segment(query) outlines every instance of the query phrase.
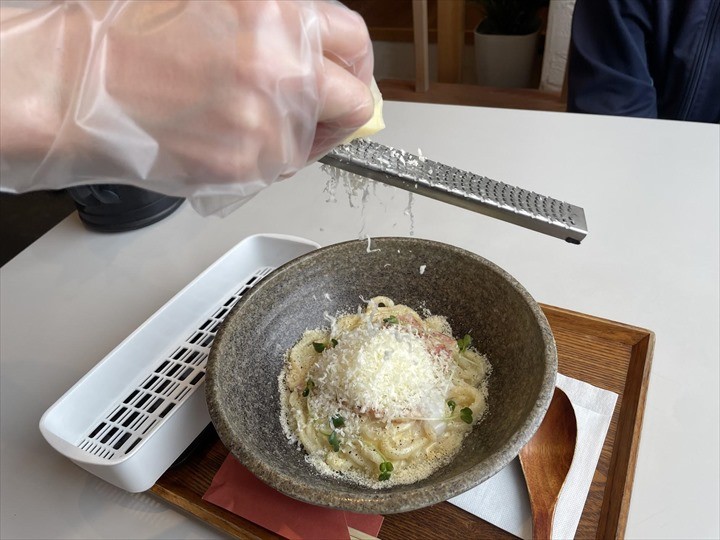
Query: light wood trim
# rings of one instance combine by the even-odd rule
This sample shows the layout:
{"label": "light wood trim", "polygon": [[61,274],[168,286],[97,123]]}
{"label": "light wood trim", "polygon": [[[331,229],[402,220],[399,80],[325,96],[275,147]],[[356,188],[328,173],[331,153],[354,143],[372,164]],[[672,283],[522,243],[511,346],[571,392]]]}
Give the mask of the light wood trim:
{"label": "light wood trim", "polygon": [[415,92],[426,92],[429,87],[429,56],[428,21],[427,0],[413,0],[412,6],[413,12],[413,30],[415,65]]}
{"label": "light wood trim", "polygon": [[541,92],[537,89],[527,88],[509,89],[505,88],[483,87],[475,85],[441,83],[431,82],[427,91],[420,93],[415,91],[413,82],[402,80],[387,79],[378,81],[378,85],[384,100],[471,106],[562,112],[566,111],[566,106],[557,94]]}
{"label": "light wood trim", "polygon": [[464,42],[464,28],[465,6],[464,0],[439,0],[438,8],[438,81],[444,83],[460,83],[462,76],[462,61]]}

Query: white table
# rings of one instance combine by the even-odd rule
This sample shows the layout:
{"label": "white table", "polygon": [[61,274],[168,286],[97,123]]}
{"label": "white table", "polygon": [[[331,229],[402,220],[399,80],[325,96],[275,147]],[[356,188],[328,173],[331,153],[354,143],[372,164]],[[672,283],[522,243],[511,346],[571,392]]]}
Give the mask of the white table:
{"label": "white table", "polygon": [[719,245],[720,129],[713,125],[476,108],[389,103],[385,106],[388,128],[374,139],[412,152],[421,147],[425,156],[585,207],[590,232],[581,247],[428,199],[414,197],[412,217],[405,215],[408,193],[379,185],[363,206],[358,196],[352,206],[341,189],[336,202],[327,202],[325,175],[315,165],[263,192],[228,218],[199,218],[188,205],[159,224],[135,232],[107,235],[88,232],[73,214],[0,270],[1,281],[1,465],[1,538],[220,538],[214,530],[144,494],[130,495],[93,477],[54,452],[42,438],[37,428],[41,414],[91,367],[201,271],[247,235],[262,232],[289,233],[327,244],[362,236],[409,235],[452,243],[483,255],[515,275],[538,301],[654,330],[657,338],[627,531],[627,538],[719,538]]}

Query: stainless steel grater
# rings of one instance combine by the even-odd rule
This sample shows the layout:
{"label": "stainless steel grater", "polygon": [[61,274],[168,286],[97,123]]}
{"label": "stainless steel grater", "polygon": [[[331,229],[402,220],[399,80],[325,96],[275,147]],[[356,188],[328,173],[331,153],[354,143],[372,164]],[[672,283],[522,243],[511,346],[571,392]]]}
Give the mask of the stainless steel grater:
{"label": "stainless steel grater", "polygon": [[520,188],[452,167],[412,154],[364,139],[357,139],[349,143],[339,146],[319,160],[325,164],[415,193],[468,209],[562,239],[578,245],[587,235],[587,227],[583,208]]}

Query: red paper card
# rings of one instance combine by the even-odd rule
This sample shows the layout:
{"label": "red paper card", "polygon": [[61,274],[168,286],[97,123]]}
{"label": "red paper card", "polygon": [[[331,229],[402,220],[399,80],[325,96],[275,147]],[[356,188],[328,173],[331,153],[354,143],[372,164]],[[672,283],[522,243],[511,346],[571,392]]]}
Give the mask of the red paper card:
{"label": "red paper card", "polygon": [[377,536],[383,520],[383,516],[351,513],[308,504],[283,495],[260,481],[232,456],[228,456],[216,474],[203,499],[232,512],[248,520],[289,539],[349,539],[348,526],[373,536]]}

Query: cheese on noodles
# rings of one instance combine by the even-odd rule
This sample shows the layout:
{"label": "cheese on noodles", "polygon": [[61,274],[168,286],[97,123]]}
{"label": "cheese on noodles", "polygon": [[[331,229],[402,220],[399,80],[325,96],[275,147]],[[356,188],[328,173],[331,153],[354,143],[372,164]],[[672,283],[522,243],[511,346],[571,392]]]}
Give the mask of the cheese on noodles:
{"label": "cheese on noodles", "polygon": [[421,317],[417,312],[386,297],[374,297],[357,313],[331,318],[331,328],[308,330],[288,353],[279,380],[281,403],[281,423],[288,439],[301,444],[307,454],[307,458],[321,473],[343,477],[372,488],[411,483],[426,477],[449,461],[459,450],[463,439],[486,411],[487,378],[491,370],[487,359],[471,346],[469,335],[457,342],[446,319],[440,316]]}

